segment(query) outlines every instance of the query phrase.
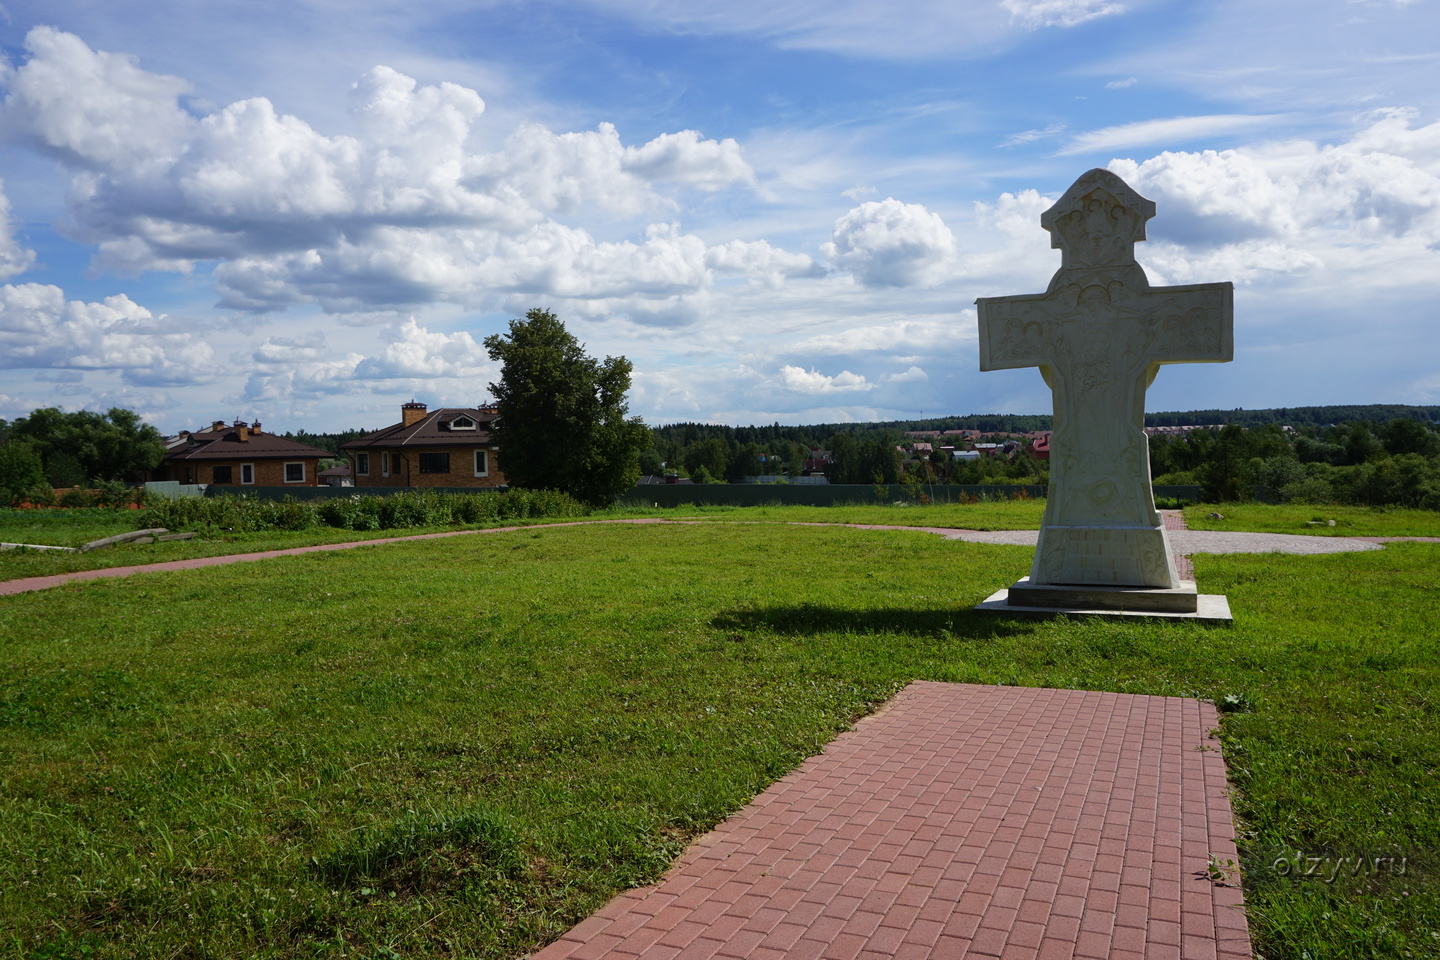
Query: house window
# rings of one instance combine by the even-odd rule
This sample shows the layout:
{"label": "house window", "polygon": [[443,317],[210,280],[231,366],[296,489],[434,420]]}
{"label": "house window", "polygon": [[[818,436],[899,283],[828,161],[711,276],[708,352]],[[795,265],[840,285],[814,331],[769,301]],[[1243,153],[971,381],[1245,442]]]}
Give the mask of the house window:
{"label": "house window", "polygon": [[232,465],[217,465],[212,468],[212,483],[219,485],[232,484]]}
{"label": "house window", "polygon": [[305,466],[303,462],[288,462],[284,464],[284,482],[289,483],[303,483],[305,480]]}
{"label": "house window", "polygon": [[422,452],[418,456],[419,473],[424,474],[445,474],[450,472],[449,459],[451,455],[447,452],[434,452],[426,453]]}
{"label": "house window", "polygon": [[252,485],[255,483],[254,472],[254,465],[249,463],[241,464],[241,485]]}
{"label": "house window", "polygon": [[387,451],[381,454],[381,475],[387,478],[390,474],[390,455]]}
{"label": "house window", "polygon": [[369,454],[361,452],[356,454],[355,464],[356,474],[360,476],[368,476],[370,471],[369,468]]}
{"label": "house window", "polygon": [[480,450],[474,451],[474,476],[479,477],[484,477],[488,476],[488,455],[486,451]]}
{"label": "house window", "polygon": [[450,430],[475,430],[477,426],[475,421],[467,417],[461,416],[450,422]]}

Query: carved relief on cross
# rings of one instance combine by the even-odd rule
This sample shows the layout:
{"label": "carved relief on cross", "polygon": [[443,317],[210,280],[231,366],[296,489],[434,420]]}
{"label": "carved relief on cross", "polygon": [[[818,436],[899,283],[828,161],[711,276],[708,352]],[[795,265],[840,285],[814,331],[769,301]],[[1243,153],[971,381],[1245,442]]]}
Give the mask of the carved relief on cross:
{"label": "carved relief on cross", "polygon": [[1037,366],[1053,394],[1054,415],[1048,499],[1031,579],[1036,584],[1078,583],[1175,588],[1179,579],[1151,493],[1147,438],[1143,430],[1145,392],[1163,363],[1228,362],[1233,356],[1233,286],[1228,282],[1152,288],[1134,256],[1134,243],[1145,239],[1145,226],[1156,208],[1111,172],[1098,168],[1083,175],[1040,219],[1063,259],[1045,294],[977,299],[981,371]]}

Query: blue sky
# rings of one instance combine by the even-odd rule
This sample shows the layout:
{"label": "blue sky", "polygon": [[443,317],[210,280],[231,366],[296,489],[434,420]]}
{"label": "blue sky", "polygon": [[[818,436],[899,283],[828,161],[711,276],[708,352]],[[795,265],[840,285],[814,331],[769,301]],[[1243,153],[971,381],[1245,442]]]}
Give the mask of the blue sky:
{"label": "blue sky", "polygon": [[377,428],[397,419],[401,401],[475,405],[497,375],[480,342],[531,307],[552,308],[596,355],[625,354],[636,367],[631,409],[651,422],[804,423],[1050,409],[1038,371],[978,372],[974,298],[1042,291],[1058,263],[1038,216],[1086,168],[1108,166],[1159,206],[1138,254],[1154,283],[1236,282],[1235,362],[1166,368],[1149,391],[1150,410],[1440,400],[1436,323],[1440,281],[1440,19],[1435,0],[1322,0],[1206,3],[1123,0],[868,3],[768,0],[602,0],[397,3],[52,0],[6,3],[0,16],[0,165],[6,216],[0,232],[0,418],[42,407],[134,407],[168,433],[219,418],[261,420],[271,429]]}

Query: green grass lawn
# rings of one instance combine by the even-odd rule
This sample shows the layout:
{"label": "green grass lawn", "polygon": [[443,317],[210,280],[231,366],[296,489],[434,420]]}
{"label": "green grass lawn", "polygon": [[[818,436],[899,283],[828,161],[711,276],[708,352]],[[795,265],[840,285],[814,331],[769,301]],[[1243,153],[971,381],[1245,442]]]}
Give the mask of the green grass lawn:
{"label": "green grass lawn", "polygon": [[[217,532],[204,533],[193,539],[151,544],[124,543],[83,553],[24,550],[0,551],[0,581],[53,575],[86,570],[141,565],[168,561],[285,549],[321,544],[367,541],[465,529],[481,529],[484,525],[467,528],[448,525],[365,531],[320,527],[297,531]],[[99,516],[87,516],[88,511],[51,511],[56,519],[36,524],[24,516],[15,519],[14,514],[33,514],[39,511],[0,511],[0,541],[77,547],[90,541],[136,529],[138,512],[96,511]],[[509,520],[487,526],[519,526],[557,522],[552,519]]]}
{"label": "green grass lawn", "polygon": [[970,504],[839,504],[831,506],[811,506],[780,504],[745,507],[712,506],[625,510],[615,515],[671,517],[694,517],[710,520],[746,522],[854,523],[984,530],[1039,529],[1045,503],[1043,499],[1012,500],[992,501]]}
{"label": "green grass lawn", "polygon": [[[778,504],[752,507],[694,506],[655,509],[631,503],[594,514],[595,519],[638,518],[695,519],[737,523],[849,523],[987,530],[1039,529],[1044,500],[1007,500],[968,504],[845,504],[823,507]],[[53,575],[76,571],[332,543],[361,541],[458,529],[454,525],[377,531],[353,531],[324,527],[298,531],[268,531],[249,533],[209,532],[194,540],[152,544],[124,544],[83,554],[31,551],[0,551],[0,580]],[[1440,536],[1440,512],[1388,508],[1279,506],[1259,504],[1194,505],[1185,509],[1191,529],[1297,533],[1327,536]],[[133,511],[89,510],[49,511],[0,511],[0,541],[71,546],[134,529],[140,514]],[[505,521],[499,525],[547,524],[566,520],[540,519]],[[1307,525],[1312,519],[1337,519],[1336,527]],[[1223,512],[1225,520],[1208,520],[1210,512]]]}
{"label": "green grass lawn", "polygon": [[[1440,954],[1440,672],[1433,584],[1440,573],[1440,544],[1396,544],[1374,552],[1325,556],[1201,556],[1194,559],[1203,590],[1228,594],[1237,619],[1230,629],[1171,623],[1029,622],[975,616],[968,608],[1029,569],[1029,549],[957,543],[911,532],[718,523],[676,526],[582,526],[465,537],[69,586],[0,600],[0,953],[12,957],[500,957],[520,955],[557,935],[625,887],[655,879],[685,845],[913,678],[1209,697],[1244,706],[1223,720],[1257,948],[1265,957],[1419,957]],[[1283,875],[1272,863],[1299,850],[1308,856],[1405,855],[1406,873],[1324,880]]]}
{"label": "green grass lawn", "polygon": [[[1280,505],[1227,503],[1191,505],[1185,508],[1187,527],[1197,530],[1240,531],[1338,536],[1440,536],[1440,512],[1392,507]],[[1209,518],[1210,513],[1221,513],[1224,519],[1215,521]],[[1330,520],[1335,520],[1335,527],[1327,525]]]}
{"label": "green grass lawn", "polygon": [[88,508],[57,510],[24,510],[0,509],[0,542],[37,544],[78,547],[87,542],[136,529],[140,511]]}

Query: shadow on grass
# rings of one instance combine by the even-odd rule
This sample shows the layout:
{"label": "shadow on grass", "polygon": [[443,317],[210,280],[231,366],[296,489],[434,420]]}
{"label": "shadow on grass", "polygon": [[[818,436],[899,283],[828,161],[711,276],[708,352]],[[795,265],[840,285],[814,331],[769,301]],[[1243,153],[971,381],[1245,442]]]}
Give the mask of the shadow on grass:
{"label": "shadow on grass", "polygon": [[800,604],[741,609],[723,612],[711,619],[710,626],[718,630],[735,631],[767,630],[786,635],[833,633],[896,634],[934,638],[976,640],[991,640],[1031,632],[1032,626],[1024,622],[977,614],[968,608],[926,609],[891,607],[856,609],[816,604]]}

